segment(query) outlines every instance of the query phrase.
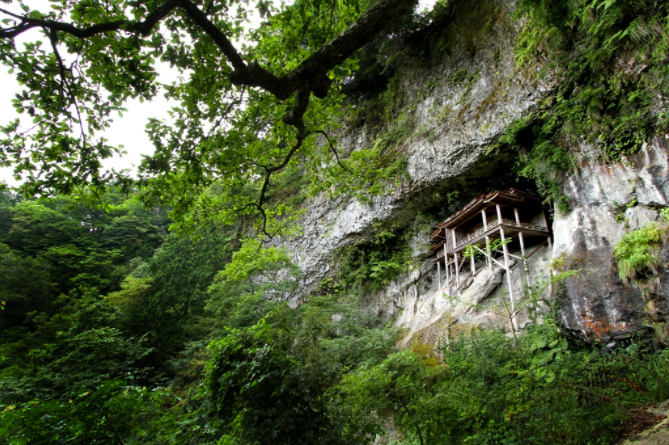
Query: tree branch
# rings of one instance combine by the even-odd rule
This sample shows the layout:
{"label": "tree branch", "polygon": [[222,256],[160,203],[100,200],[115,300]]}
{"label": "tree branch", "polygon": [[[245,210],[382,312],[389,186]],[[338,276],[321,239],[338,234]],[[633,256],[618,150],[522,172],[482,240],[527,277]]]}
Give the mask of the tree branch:
{"label": "tree branch", "polygon": [[[216,25],[211,22],[205,13],[201,10],[191,0],[176,0],[179,6],[184,9],[187,15],[210,36],[221,50],[236,71],[242,72],[246,72],[247,67],[243,60],[228,38]],[[245,84],[249,86],[261,86],[259,85],[253,85]]]}
{"label": "tree branch", "polygon": [[413,418],[413,416],[411,412],[406,404],[401,397],[397,394],[396,393],[397,399],[400,403],[407,413],[410,419],[410,420],[414,425],[416,427],[420,442],[421,445],[424,445],[424,442],[421,430],[419,425]]}
{"label": "tree branch", "polygon": [[[65,108],[63,93],[64,95],[63,87],[67,88],[71,102],[75,107],[78,118],[82,141],[85,147],[87,139],[79,106],[71,86],[66,77],[66,69],[57,47],[57,32],[51,28],[48,33],[50,42],[59,67],[61,78],[61,100],[63,100],[63,108]],[[44,31],[47,31],[46,27]]]}
{"label": "tree branch", "polygon": [[78,38],[88,38],[103,33],[112,31],[123,30],[129,32],[138,32],[143,35],[148,35],[156,24],[168,15],[179,6],[179,0],[169,0],[149,14],[143,22],[136,22],[125,20],[117,20],[106,23],[93,25],[85,28],[79,28],[74,25],[51,20],[38,19],[25,16],[18,15],[4,9],[0,8],[0,12],[15,18],[21,20],[20,24],[14,27],[0,30],[0,38],[5,39],[13,38],[22,33],[30,29],[37,27],[47,28],[51,31],[63,32],[74,36]]}
{"label": "tree branch", "polygon": [[285,115],[283,119],[285,123],[294,126],[297,130],[297,140],[286,155],[281,163],[270,167],[263,165],[259,165],[266,171],[256,207],[262,218],[261,232],[271,240],[274,236],[267,232],[267,216],[263,206],[265,202],[267,190],[270,184],[269,182],[272,174],[285,168],[295,154],[301,147],[304,141],[309,135],[305,130],[302,117],[307,109],[311,92],[305,88],[299,91],[297,100],[292,110]]}
{"label": "tree branch", "polygon": [[381,0],[367,11],[350,27],[308,57],[294,70],[281,77],[277,77],[255,62],[246,64],[228,38],[207,16],[201,9],[190,0],[169,0],[153,12],[142,22],[118,20],[85,28],[79,28],[73,25],[51,20],[38,19],[17,15],[3,9],[0,11],[22,21],[17,26],[0,30],[0,38],[10,39],[33,27],[43,27],[53,31],[63,32],[84,39],[102,33],[120,30],[148,35],[156,24],[178,7],[182,8],[188,16],[206,33],[211,37],[235,70],[230,75],[230,79],[233,84],[262,88],[281,100],[286,100],[296,91],[306,88],[319,98],[325,98],[332,82],[327,73],[351,56],[391,22],[408,12],[415,4],[417,0]]}
{"label": "tree branch", "polygon": [[266,212],[263,206],[265,202],[267,190],[271,175],[276,172],[284,168],[290,161],[296,152],[300,149],[307,134],[302,130],[298,130],[297,140],[282,162],[278,165],[271,167],[261,166],[265,171],[265,175],[263,179],[263,183],[261,189],[256,208],[262,217],[262,223],[260,231],[268,238],[268,242],[272,240],[274,235],[267,232],[267,217]]}
{"label": "tree branch", "polygon": [[343,32],[312,54],[291,72],[281,78],[287,89],[294,91],[302,85],[306,83],[318,98],[324,98],[327,94],[331,82],[327,77],[327,72],[345,61],[391,23],[411,10],[416,3],[416,0],[381,0],[369,9],[353,24]]}
{"label": "tree branch", "polygon": [[332,143],[330,138],[326,132],[322,130],[317,130],[313,133],[323,135],[326,139],[330,149],[333,153],[338,164],[342,170],[346,171],[348,173],[352,174],[353,172],[344,165],[341,162],[337,152],[336,149]]}
{"label": "tree branch", "polygon": [[286,100],[296,91],[305,87],[314,93],[317,98],[325,98],[332,82],[326,74],[352,55],[391,22],[408,12],[415,4],[417,0],[382,0],[371,8],[346,30],[305,59],[297,68],[282,77],[278,77],[268,71],[255,62],[246,65],[237,51],[222,31],[210,21],[206,14],[189,0],[178,0],[190,18],[210,36],[233,66],[234,70],[230,75],[232,84],[263,88],[281,100]]}
{"label": "tree branch", "polygon": [[[60,74],[61,79],[60,84],[60,91],[59,93],[61,102],[61,106],[65,109],[65,100],[66,78],[66,70],[64,64],[60,55],[57,49],[57,36],[55,31],[51,30],[48,34],[53,51],[55,56],[58,63]],[[45,28],[45,32],[47,31]]]}

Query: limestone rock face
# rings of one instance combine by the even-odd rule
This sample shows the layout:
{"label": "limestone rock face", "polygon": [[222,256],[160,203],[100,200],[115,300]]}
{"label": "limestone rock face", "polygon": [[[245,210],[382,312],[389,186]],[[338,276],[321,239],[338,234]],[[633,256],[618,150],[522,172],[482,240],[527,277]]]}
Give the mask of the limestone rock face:
{"label": "limestone rock face", "polygon": [[[401,146],[407,161],[407,180],[365,205],[354,199],[317,197],[308,202],[302,220],[303,234],[277,243],[289,250],[304,273],[304,292],[312,291],[321,280],[336,274],[335,252],[341,248],[369,239],[379,224],[411,225],[413,229],[412,247],[417,266],[388,285],[383,291],[365,297],[368,305],[380,315],[395,317],[396,323],[406,329],[405,345],[412,341],[439,342],[458,331],[476,325],[510,327],[509,317],[504,314],[505,302],[509,302],[508,276],[499,268],[481,269],[476,276],[467,278],[458,295],[448,299],[438,285],[436,267],[429,256],[429,225],[440,221],[424,221],[421,212],[439,205],[445,213],[453,212],[479,192],[489,192],[489,188],[513,186],[514,177],[509,175],[515,159],[502,153],[490,154],[490,149],[509,124],[530,114],[555,86],[550,80],[538,81],[517,71],[514,53],[518,36],[517,21],[503,19],[513,12],[513,2],[490,0],[498,6],[499,18],[486,33],[474,37],[456,35],[449,51],[438,64],[402,71],[400,81],[408,113],[420,128]],[[620,281],[612,253],[623,234],[658,218],[658,207],[669,205],[669,145],[666,138],[656,137],[638,154],[622,161],[606,162],[598,157],[595,148],[585,145],[573,148],[580,164],[563,179],[565,193],[571,201],[571,212],[555,212],[552,220],[553,246],[529,246],[528,275],[517,265],[510,278],[517,304],[522,305],[528,283],[534,291],[557,270],[550,269],[550,261],[558,259],[567,267],[581,270],[562,285],[543,286],[541,297],[561,301],[564,325],[590,341],[614,331],[638,326],[643,320],[645,303],[639,291]],[[346,129],[340,140],[344,153],[370,146],[381,130],[363,122]],[[454,72],[471,72],[471,81],[465,85],[452,82]],[[520,312],[515,318],[520,327],[530,320],[531,311]],[[658,311],[669,314],[665,299]],[[457,202],[445,198],[453,193],[460,195]],[[662,286],[669,286],[669,276],[661,277]]]}
{"label": "limestone rock face", "polygon": [[[596,159],[593,154],[584,150],[582,163],[565,181],[565,189],[572,203],[572,210],[568,214],[556,213],[553,227],[555,238],[554,257],[564,257],[566,267],[582,270],[579,274],[566,280],[567,292],[563,301],[564,312],[563,323],[571,329],[590,339],[604,336],[608,333],[639,326],[643,320],[645,303],[639,291],[620,281],[613,255],[613,250],[624,234],[658,219],[658,212],[653,208],[669,205],[669,147],[666,139],[658,137],[645,146],[642,152],[621,162],[608,164]],[[660,305],[666,314],[666,292]]]}
{"label": "limestone rock face", "polygon": [[[308,203],[302,223],[304,229],[302,234],[290,240],[283,240],[280,244],[295,254],[296,261],[305,273],[305,289],[312,289],[321,280],[333,273],[331,256],[337,249],[368,238],[373,233],[373,223],[411,223],[421,211],[443,202],[444,192],[460,190],[464,184],[489,181],[503,171],[508,174],[508,156],[487,154],[490,148],[509,124],[535,109],[538,103],[551,89],[552,85],[516,75],[515,50],[519,23],[510,19],[514,9],[514,2],[491,0],[498,8],[499,18],[485,33],[463,36],[457,35],[451,45],[453,51],[434,66],[403,71],[401,79],[402,90],[406,95],[405,103],[413,105],[406,111],[417,124],[416,132],[403,144],[403,152],[406,157],[408,178],[400,187],[389,189],[385,195],[372,197],[370,205],[364,205],[354,199],[327,199],[321,196]],[[340,141],[344,153],[371,146],[380,129],[363,123],[343,132]],[[453,83],[454,74],[468,72],[472,79],[466,84]],[[418,232],[415,237],[427,245],[430,239]],[[423,247],[419,255],[425,256],[429,251]],[[461,11],[462,16],[467,16],[468,11]],[[475,44],[475,53],[470,52]]]}

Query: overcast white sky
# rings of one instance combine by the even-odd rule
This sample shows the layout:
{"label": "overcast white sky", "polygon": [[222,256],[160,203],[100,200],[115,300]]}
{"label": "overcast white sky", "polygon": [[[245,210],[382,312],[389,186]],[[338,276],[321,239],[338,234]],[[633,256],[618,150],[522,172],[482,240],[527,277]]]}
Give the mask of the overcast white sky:
{"label": "overcast white sky", "polygon": [[[141,161],[143,155],[149,155],[153,153],[153,148],[145,131],[145,126],[149,118],[168,119],[167,111],[172,105],[159,93],[152,101],[141,103],[136,100],[127,101],[124,106],[128,111],[123,114],[123,118],[115,117],[112,126],[105,134],[111,145],[123,145],[127,154],[122,157],[115,157],[106,161],[103,165],[107,168],[123,169],[128,168],[134,169]],[[17,116],[11,104],[12,99],[21,90],[13,75],[8,74],[8,68],[0,64],[0,124],[5,125]],[[161,64],[158,69],[160,77],[159,82],[168,83],[177,78],[177,70],[171,70],[167,64]],[[12,169],[0,168],[0,181],[12,185],[16,184],[12,176]],[[17,44],[39,38],[40,34],[38,30],[32,30],[17,38]],[[44,5],[45,9],[49,9],[49,2],[44,0],[34,0],[25,2],[34,8]],[[432,9],[436,0],[419,0],[419,9]],[[9,9],[11,5],[2,6]],[[23,121],[28,117],[23,115]]]}

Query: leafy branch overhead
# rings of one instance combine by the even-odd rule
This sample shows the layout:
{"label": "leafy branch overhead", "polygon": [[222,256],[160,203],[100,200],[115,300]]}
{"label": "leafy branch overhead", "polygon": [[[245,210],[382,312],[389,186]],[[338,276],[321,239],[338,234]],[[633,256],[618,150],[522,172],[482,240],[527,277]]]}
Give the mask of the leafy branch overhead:
{"label": "leafy branch overhead", "polygon": [[[129,187],[132,182],[123,172],[102,170],[102,161],[123,150],[110,145],[102,134],[128,99],[150,100],[164,87],[166,96],[178,104],[170,110],[173,124],[151,119],[146,128],[155,147],[155,155],[146,158],[140,169],[146,201],[170,204],[177,219],[202,202],[203,195],[214,182],[222,186],[226,198],[218,199],[219,211],[259,215],[262,231],[266,236],[269,215],[264,206],[272,174],[298,162],[345,165],[331,144],[323,151],[316,140],[336,128],[336,117],[343,111],[341,86],[356,68],[355,53],[396,20],[413,9],[416,0],[300,0],[289,6],[260,1],[255,6],[264,21],[255,29],[243,28],[251,12],[247,2],[216,0],[84,1],[61,0],[51,3],[51,11],[38,11],[17,0],[1,10],[4,27],[0,29],[0,59],[16,76],[23,89],[13,102],[17,112],[29,114],[30,123],[15,121],[3,127],[4,138],[0,140],[0,164],[14,167],[15,177],[24,181],[20,191],[28,195],[49,195],[91,189],[98,195],[109,182]],[[180,82],[159,84],[157,63],[167,63],[181,74]],[[253,193],[237,193],[251,184],[261,184]],[[33,30],[41,33],[47,43],[38,40],[39,34],[23,36]],[[14,42],[19,35],[29,43]]]}

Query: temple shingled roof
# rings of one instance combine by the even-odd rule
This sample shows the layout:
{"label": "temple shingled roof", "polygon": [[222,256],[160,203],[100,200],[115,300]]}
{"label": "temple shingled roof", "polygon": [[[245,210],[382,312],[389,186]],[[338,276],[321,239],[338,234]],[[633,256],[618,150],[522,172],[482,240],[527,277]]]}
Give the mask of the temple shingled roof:
{"label": "temple shingled roof", "polygon": [[456,227],[467,220],[474,215],[482,211],[492,204],[509,205],[518,205],[524,203],[541,203],[541,198],[533,192],[525,191],[513,188],[508,188],[504,190],[494,190],[487,194],[480,193],[462,209],[452,215],[443,222],[437,225],[437,230],[430,235],[433,240],[442,237],[443,229]]}

